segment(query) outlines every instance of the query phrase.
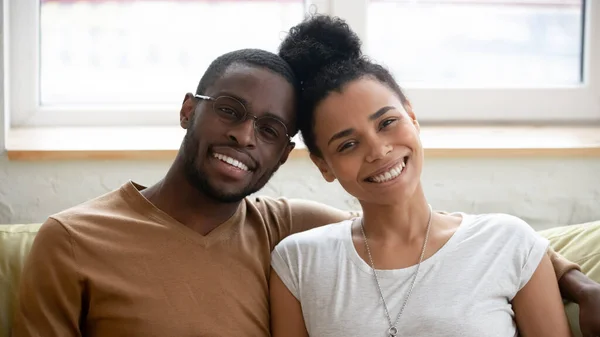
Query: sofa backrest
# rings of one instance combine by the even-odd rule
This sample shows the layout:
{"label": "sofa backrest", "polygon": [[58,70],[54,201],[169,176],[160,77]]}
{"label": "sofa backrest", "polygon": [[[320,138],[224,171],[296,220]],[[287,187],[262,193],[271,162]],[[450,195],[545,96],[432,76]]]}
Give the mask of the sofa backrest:
{"label": "sofa backrest", "polygon": [[0,225],[0,337],[9,337],[12,324],[12,317],[15,309],[17,296],[17,289],[19,282],[22,269],[26,258],[36,235],[42,224],[28,224],[26,225]]}
{"label": "sofa backrest", "polygon": [[[556,252],[571,261],[576,263],[581,267],[581,271],[590,278],[599,283],[600,283],[600,221],[592,222],[569,226],[556,227],[539,232],[550,241],[550,244]],[[573,337],[581,337],[579,322],[579,313],[578,306],[573,303],[567,303],[565,308],[573,333]]]}

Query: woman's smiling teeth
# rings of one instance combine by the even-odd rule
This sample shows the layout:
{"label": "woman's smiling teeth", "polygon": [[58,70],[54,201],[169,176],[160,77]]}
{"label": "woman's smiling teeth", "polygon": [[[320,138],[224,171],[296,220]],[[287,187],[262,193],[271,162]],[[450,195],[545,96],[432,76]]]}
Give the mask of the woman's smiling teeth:
{"label": "woman's smiling teeth", "polygon": [[218,159],[230,165],[245,171],[249,171],[249,168],[244,164],[237,160],[227,156],[217,153],[213,153],[213,156]]}
{"label": "woman's smiling teeth", "polygon": [[406,158],[404,158],[404,160],[396,166],[392,168],[386,172],[367,178],[367,181],[377,183],[383,183],[394,179],[398,177],[406,166]]}

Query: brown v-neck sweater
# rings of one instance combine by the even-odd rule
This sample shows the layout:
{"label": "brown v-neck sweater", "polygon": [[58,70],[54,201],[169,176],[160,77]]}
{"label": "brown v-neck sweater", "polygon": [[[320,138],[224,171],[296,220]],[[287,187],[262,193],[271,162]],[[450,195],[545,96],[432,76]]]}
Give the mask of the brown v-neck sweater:
{"label": "brown v-neck sweater", "polygon": [[[270,252],[281,239],[295,232],[349,218],[355,215],[312,202],[265,198],[246,198],[233,216],[205,237],[178,222],[154,206],[139,193],[143,187],[130,181],[117,190],[50,217],[38,233],[23,273],[13,332],[13,337],[54,336],[146,337],[225,336],[269,336],[268,275],[270,268]],[[556,268],[573,267],[568,261],[559,257],[554,259]]]}

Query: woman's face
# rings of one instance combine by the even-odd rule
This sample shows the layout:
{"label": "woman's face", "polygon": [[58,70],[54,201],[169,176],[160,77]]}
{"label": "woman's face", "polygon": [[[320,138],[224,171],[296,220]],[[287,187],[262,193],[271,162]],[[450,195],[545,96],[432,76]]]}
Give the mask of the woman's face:
{"label": "woman's face", "polygon": [[348,83],[341,92],[332,92],[316,107],[314,132],[316,143],[322,154],[322,158],[312,155],[312,159],[319,168],[327,181],[338,180],[346,191],[363,202],[382,204],[393,204],[412,195],[419,185],[423,161],[423,151],[419,136],[419,126],[409,103],[403,105],[397,94],[376,79],[366,77]]}

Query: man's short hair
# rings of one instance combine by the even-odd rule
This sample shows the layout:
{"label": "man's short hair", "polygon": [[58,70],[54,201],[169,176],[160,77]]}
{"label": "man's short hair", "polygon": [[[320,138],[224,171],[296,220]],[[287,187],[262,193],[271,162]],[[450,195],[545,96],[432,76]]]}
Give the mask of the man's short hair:
{"label": "man's short hair", "polygon": [[296,91],[299,86],[291,68],[281,57],[274,53],[259,49],[241,49],[221,55],[211,63],[202,77],[196,90],[196,94],[204,94],[208,87],[214,84],[232,64],[237,64],[265,68],[275,73],[280,75],[289,82]]}

